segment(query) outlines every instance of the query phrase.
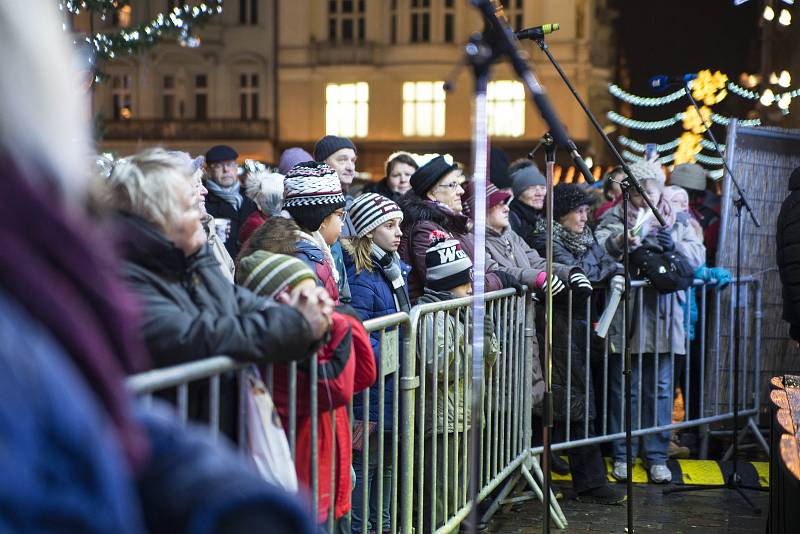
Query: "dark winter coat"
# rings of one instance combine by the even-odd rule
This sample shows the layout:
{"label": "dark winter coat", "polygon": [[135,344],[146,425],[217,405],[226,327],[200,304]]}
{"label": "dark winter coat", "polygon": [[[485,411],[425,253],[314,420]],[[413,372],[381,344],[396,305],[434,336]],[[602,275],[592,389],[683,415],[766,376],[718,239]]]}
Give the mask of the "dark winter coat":
{"label": "dark winter coat", "polygon": [[[402,197],[400,205],[404,214],[401,243],[398,251],[402,259],[412,267],[409,277],[409,294],[413,304],[422,295],[426,279],[426,252],[430,245],[432,232],[437,231],[448,233],[455,239],[459,240],[463,250],[470,259],[474,258],[474,243],[473,236],[468,226],[469,220],[465,215],[447,210],[433,201],[421,199],[411,191]],[[491,272],[487,272],[485,280],[485,292],[501,289],[502,285],[499,278]]]}
{"label": "dark winter coat", "polygon": [[209,190],[205,200],[206,211],[212,216],[217,219],[222,218],[230,220],[230,231],[225,242],[225,246],[232,258],[236,258],[242,243],[239,238],[240,234],[240,230],[252,213],[258,211],[256,204],[250,198],[245,195],[241,194],[243,201],[238,211],[229,203]]}
{"label": "dark winter coat", "polygon": [[[334,516],[337,520],[351,510],[351,489],[350,471],[352,448],[349,416],[347,406],[355,392],[368,388],[374,383],[376,375],[375,362],[368,336],[360,322],[352,316],[334,312],[329,341],[319,350],[317,364],[317,404],[318,422],[317,426],[318,508],[317,523],[324,522],[333,503],[334,509]],[[297,415],[295,464],[299,480],[306,490],[311,490],[311,455],[312,451],[310,377],[307,361],[298,365],[296,380],[296,411]],[[289,364],[276,364],[273,368],[273,399],[286,431],[289,431],[289,404],[291,398]],[[335,477],[333,502],[331,498],[332,472]],[[333,448],[335,457],[330,456]]]}
{"label": "dark winter coat", "polygon": [[543,210],[537,210],[525,204],[518,199],[513,199],[509,205],[510,210],[509,215],[510,228],[525,241],[529,247],[540,251],[544,242],[544,236],[541,232],[537,231],[537,222],[543,218],[544,214]]}
{"label": "dark winter coat", "polygon": [[[363,270],[357,273],[353,258],[344,250],[344,258],[352,299],[350,304],[358,314],[362,321],[385,316],[397,312],[394,296],[389,282],[375,261],[373,271]],[[391,430],[392,412],[394,401],[395,378],[398,374],[393,372],[393,368],[389,366],[391,362],[386,362],[387,367],[382,371],[386,374],[394,373],[387,377],[383,393],[384,397],[384,428],[387,432]],[[369,407],[369,421],[378,422],[378,405],[379,385],[377,381],[370,390]],[[380,330],[369,335],[375,359],[376,368],[380,373],[381,367],[380,339],[381,335]],[[353,404],[353,414],[355,419],[363,421],[363,395],[357,395]],[[401,261],[401,271],[407,286],[410,267]],[[392,363],[399,366],[400,356],[399,351],[395,356],[399,359]],[[390,331],[395,329],[386,329]]]}
{"label": "dark winter coat", "polygon": [[790,324],[790,335],[792,339],[800,341],[800,170],[795,170],[792,174],[789,181],[789,195],[783,202],[776,224],[776,259],[782,286],[783,308],[783,319]]}
{"label": "dark winter coat", "polygon": [[308,357],[314,349],[310,327],[299,311],[255,295],[246,289],[231,285],[220,273],[216,260],[205,247],[189,258],[160,232],[140,217],[122,214],[117,218],[121,247],[125,260],[122,273],[142,305],[142,334],[157,368],[219,355],[226,355],[239,359],[267,362],[296,360]]}

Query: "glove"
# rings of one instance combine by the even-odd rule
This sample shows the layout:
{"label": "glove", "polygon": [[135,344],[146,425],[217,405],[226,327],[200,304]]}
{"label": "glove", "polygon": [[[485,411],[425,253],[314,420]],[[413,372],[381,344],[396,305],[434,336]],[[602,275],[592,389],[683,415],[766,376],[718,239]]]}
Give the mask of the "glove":
{"label": "glove", "polygon": [[657,232],[656,238],[659,245],[665,252],[673,250],[675,248],[675,244],[671,234],[670,230],[663,228]]}
{"label": "glove", "polygon": [[732,274],[726,269],[718,267],[708,269],[708,273],[710,278],[717,280],[717,286],[720,290],[724,288],[731,283],[732,279]]}
{"label": "glove", "polygon": [[611,278],[609,285],[612,291],[618,292],[623,295],[625,288],[625,280],[624,276],[620,275],[616,275]]}
{"label": "glove", "polygon": [[518,296],[522,296],[525,291],[525,286],[519,282],[517,278],[507,272],[503,271],[492,271],[499,279],[504,289],[513,288]]}
{"label": "glove", "polygon": [[[566,287],[564,283],[555,275],[552,274],[549,282],[552,287],[552,294],[555,296],[563,291]],[[547,273],[543,271],[537,276],[536,283],[536,288],[540,291],[542,295],[546,294],[548,286]]]}
{"label": "glove", "polygon": [[592,293],[592,284],[583,272],[576,269],[570,274],[569,279],[570,288],[573,292],[576,299],[583,300],[590,297]]}

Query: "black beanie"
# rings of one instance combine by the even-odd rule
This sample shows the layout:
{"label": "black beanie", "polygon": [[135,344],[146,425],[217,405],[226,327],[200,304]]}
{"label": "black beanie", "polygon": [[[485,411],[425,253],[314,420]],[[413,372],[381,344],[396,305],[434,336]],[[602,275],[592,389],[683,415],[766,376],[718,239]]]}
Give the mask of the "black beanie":
{"label": "black beanie", "polygon": [[330,156],[339,150],[347,148],[351,149],[355,152],[356,148],[350,139],[345,138],[332,135],[326,135],[315,144],[313,157],[316,161],[323,162]]}
{"label": "black beanie", "polygon": [[410,184],[414,192],[421,198],[425,198],[426,193],[432,189],[437,183],[443,177],[448,173],[459,168],[456,163],[448,164],[443,156],[439,155],[432,159],[424,165],[417,169],[410,179]]}
{"label": "black beanie", "polygon": [[509,163],[506,153],[502,150],[493,146],[490,151],[489,166],[489,174],[490,182],[495,185],[498,189],[508,189],[512,187],[513,182],[508,172]]}
{"label": "black beanie", "polygon": [[579,185],[568,183],[559,183],[553,189],[553,215],[555,222],[565,215],[583,205],[592,206],[595,201],[595,197],[590,193],[585,192]]}

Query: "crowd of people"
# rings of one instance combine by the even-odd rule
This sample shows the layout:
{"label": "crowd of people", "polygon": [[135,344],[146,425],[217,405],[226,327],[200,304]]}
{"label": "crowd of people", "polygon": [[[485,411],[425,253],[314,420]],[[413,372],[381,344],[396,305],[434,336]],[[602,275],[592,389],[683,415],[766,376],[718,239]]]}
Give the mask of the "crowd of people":
{"label": "crowd of people", "polygon": [[[22,50],[13,60],[27,62],[24,76],[0,75],[0,153],[4,209],[0,211],[0,242],[15,259],[0,270],[0,367],[0,417],[7,439],[0,461],[10,485],[0,483],[0,502],[17,504],[4,510],[2,522],[27,531],[43,525],[69,525],[85,531],[151,531],[246,532],[268,520],[276,531],[305,532],[333,516],[337,531],[390,529],[392,465],[375,461],[377,449],[391,455],[390,441],[378,432],[378,421],[389,421],[397,411],[395,375],[382,380],[381,335],[365,331],[363,322],[424,304],[472,296],[474,190],[462,166],[439,155],[423,163],[407,152],[388,156],[383,179],[359,190],[354,183],[358,151],[352,140],[330,134],[319,139],[310,153],[297,146],[283,152],[276,170],[250,161],[241,167],[236,148],[218,144],[201,156],[155,148],[119,159],[91,178],[81,171],[89,151],[84,98],[73,85],[68,54],[56,62],[35,42],[23,43],[25,32],[0,31],[0,49]],[[647,225],[643,197],[633,193],[625,227],[620,196],[621,169],[606,174],[601,192],[580,184],[560,183],[553,190],[553,273],[546,275],[545,178],[532,160],[508,162],[501,150],[492,149],[486,193],[486,292],[509,287],[538,301],[552,288],[557,332],[583,330],[601,313],[607,291],[623,292],[622,244],[686,264],[694,276],[725,285],[731,276],[712,266],[719,218],[718,199],[701,166],[675,165],[669,182],[660,164],[643,160],[630,166],[668,223]],[[144,370],[197,361],[216,355],[272,366],[272,398],[284,425],[294,412],[297,477],[305,489],[317,484],[317,516],[308,521],[301,506],[259,477],[243,460],[196,428],[183,429],[164,406],[139,404],[124,393],[124,377]],[[642,426],[662,426],[672,422],[674,389],[692,378],[672,374],[670,354],[683,355],[698,309],[690,288],[667,294],[648,287],[636,311],[649,327],[635,330],[631,343],[644,354],[634,367],[634,392],[641,390]],[[471,429],[463,379],[446,369],[468,369],[471,358],[466,315],[427,315],[425,372],[434,373],[424,399],[429,417],[418,426],[427,435],[465,435]],[[597,384],[586,366],[584,336],[554,337],[553,383],[556,439],[593,437],[603,412],[596,405]],[[577,498],[611,505],[624,501],[622,493],[609,485],[600,447],[586,446],[567,450]],[[621,320],[615,320],[609,334],[608,427],[621,432]],[[644,435],[640,448],[653,483],[669,483],[670,432]],[[239,409],[234,376],[222,381],[220,427],[232,438]],[[527,386],[540,414],[544,376],[535,343],[533,383]],[[439,501],[458,491],[440,472],[423,486]],[[189,401],[190,415],[201,418],[209,411],[207,392],[192,390]],[[613,477],[628,478],[622,442],[613,443]],[[25,26],[16,7],[0,5],[0,19],[11,29]],[[484,365],[491,369],[501,349],[495,335],[485,337]],[[426,452],[428,463],[456,462],[456,450]],[[316,380],[317,402],[293,392],[309,390]],[[29,8],[45,19],[56,16],[34,3]],[[444,505],[426,523],[442,524]],[[373,453],[365,466],[360,453],[365,446]],[[378,503],[377,480],[383,480],[383,499]],[[543,313],[537,312],[537,333],[541,337]],[[496,332],[490,316],[484,330]],[[311,467],[315,439],[318,463]]]}

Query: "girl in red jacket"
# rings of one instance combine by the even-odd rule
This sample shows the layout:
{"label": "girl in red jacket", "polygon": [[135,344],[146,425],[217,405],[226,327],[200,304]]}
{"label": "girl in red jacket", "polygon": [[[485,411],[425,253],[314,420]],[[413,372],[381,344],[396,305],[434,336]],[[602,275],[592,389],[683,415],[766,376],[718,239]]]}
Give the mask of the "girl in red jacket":
{"label": "girl in red jacket", "polygon": [[[350,424],[347,406],[355,392],[366,389],[374,383],[376,376],[375,362],[369,337],[360,321],[352,316],[334,311],[332,324],[327,343],[318,351],[316,370],[317,395],[313,400],[310,394],[312,370],[310,361],[300,362],[297,367],[296,386],[296,425],[295,464],[299,481],[309,491],[313,488],[314,467],[316,467],[317,497],[317,523],[325,523],[332,511],[336,523],[349,512],[351,505],[351,441]],[[237,282],[259,294],[281,300],[293,289],[307,284],[312,287],[317,284],[317,277],[302,261],[287,255],[258,250],[239,259],[236,275]],[[288,364],[275,364],[273,368],[273,400],[287,432],[289,428],[289,405],[292,393],[289,386],[290,368]],[[317,417],[316,439],[317,463],[312,465],[312,414],[316,411]]]}

